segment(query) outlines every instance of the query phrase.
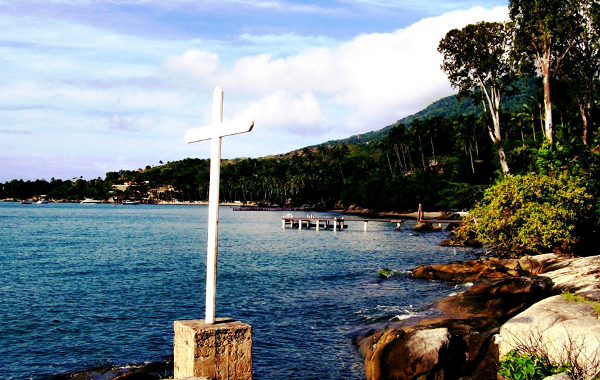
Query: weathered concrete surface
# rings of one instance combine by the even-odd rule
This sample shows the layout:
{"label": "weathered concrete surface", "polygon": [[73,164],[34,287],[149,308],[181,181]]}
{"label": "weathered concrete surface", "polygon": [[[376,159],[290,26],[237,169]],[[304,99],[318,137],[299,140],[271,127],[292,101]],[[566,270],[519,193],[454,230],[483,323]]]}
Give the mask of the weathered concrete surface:
{"label": "weathered concrete surface", "polygon": [[600,363],[600,320],[592,305],[588,303],[569,301],[565,300],[560,294],[539,302],[511,319],[501,327],[499,333],[498,346],[500,357],[504,356],[511,350],[515,349],[521,352],[534,352],[547,355],[553,362],[560,363],[572,362],[586,374],[585,378],[590,378],[598,372]]}
{"label": "weathered concrete surface", "polygon": [[220,380],[252,380],[252,330],[251,326],[241,322],[225,318],[218,318],[215,324],[208,325],[202,320],[187,320],[174,322],[174,378],[203,377]]}

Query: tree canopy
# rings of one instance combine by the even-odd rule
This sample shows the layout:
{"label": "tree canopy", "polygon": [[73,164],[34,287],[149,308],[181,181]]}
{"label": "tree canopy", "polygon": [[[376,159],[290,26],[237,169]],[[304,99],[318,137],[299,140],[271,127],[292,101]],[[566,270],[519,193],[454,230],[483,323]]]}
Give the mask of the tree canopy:
{"label": "tree canopy", "polygon": [[452,86],[458,89],[460,98],[479,93],[485,100],[491,116],[493,127],[488,125],[488,130],[491,140],[497,146],[500,164],[504,174],[509,174],[509,168],[504,150],[502,146],[502,136],[500,124],[500,103],[503,90],[514,81],[514,71],[509,61],[512,41],[512,29],[510,24],[502,23],[480,22],[476,24],[471,24],[460,30],[456,29],[450,31],[440,42],[438,48],[444,59],[441,67],[445,71]]}

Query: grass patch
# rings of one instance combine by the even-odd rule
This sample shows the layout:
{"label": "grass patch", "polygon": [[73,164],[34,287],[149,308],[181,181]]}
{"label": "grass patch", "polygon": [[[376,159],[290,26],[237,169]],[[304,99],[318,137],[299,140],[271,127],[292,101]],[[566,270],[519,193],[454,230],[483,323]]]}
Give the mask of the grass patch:
{"label": "grass patch", "polygon": [[600,302],[592,300],[580,295],[577,295],[568,291],[566,291],[562,293],[563,298],[568,301],[576,302],[580,302],[587,303],[593,306],[594,310],[595,310],[596,314],[600,316]]}

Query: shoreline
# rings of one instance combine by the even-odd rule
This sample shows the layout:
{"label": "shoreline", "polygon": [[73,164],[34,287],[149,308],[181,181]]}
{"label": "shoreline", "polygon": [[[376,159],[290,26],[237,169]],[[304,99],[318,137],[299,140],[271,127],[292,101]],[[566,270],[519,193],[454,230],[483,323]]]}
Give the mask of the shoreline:
{"label": "shoreline", "polygon": [[[374,326],[357,339],[357,345],[364,361],[366,380],[380,380],[393,378],[411,378],[419,374],[444,379],[444,372],[467,378],[497,380],[499,360],[512,349],[539,349],[542,341],[552,345],[554,351],[547,354],[549,359],[561,364],[562,352],[568,353],[578,368],[592,375],[598,372],[600,341],[600,325],[597,314],[587,301],[576,304],[564,299],[561,293],[572,292],[589,300],[600,302],[600,291],[595,278],[600,271],[600,256],[571,257],[554,253],[507,259],[494,257],[432,265],[421,265],[411,271],[411,278],[429,281],[440,281],[458,284],[471,283],[466,291],[444,297],[431,305],[430,315]],[[568,342],[582,342],[590,338],[590,348],[580,348],[581,352],[571,351]],[[424,345],[422,336],[427,336],[428,343]],[[458,362],[452,358],[467,358]],[[469,354],[478,351],[478,356]],[[557,329],[551,328],[556,323]]]}

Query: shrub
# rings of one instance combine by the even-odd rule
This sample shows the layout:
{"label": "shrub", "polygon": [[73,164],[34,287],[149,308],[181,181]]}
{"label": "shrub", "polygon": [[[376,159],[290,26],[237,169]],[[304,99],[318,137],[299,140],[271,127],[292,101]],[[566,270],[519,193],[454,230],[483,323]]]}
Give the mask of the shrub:
{"label": "shrub", "polygon": [[547,357],[528,353],[522,354],[515,350],[509,352],[509,354],[500,361],[500,370],[499,372],[504,378],[514,380],[540,380],[552,375],[568,371],[568,366],[561,366],[551,363]]}
{"label": "shrub", "polygon": [[470,233],[475,233],[477,239],[500,255],[522,253],[541,253],[546,250],[551,250],[571,253],[579,239],[578,235],[586,222],[590,220],[589,216],[593,211],[593,198],[587,191],[583,180],[564,174],[553,176],[532,173],[531,174],[507,177],[494,185],[486,191],[483,199],[471,211],[469,219],[458,231],[459,236],[467,237]]}

